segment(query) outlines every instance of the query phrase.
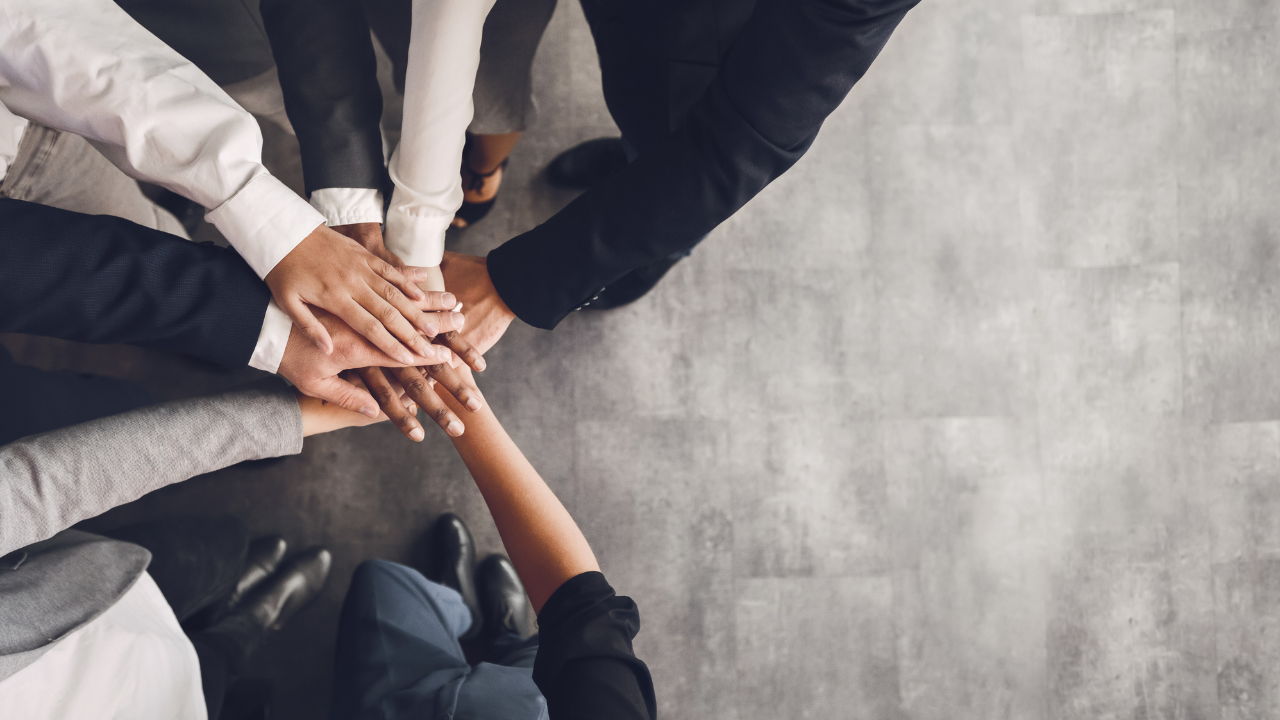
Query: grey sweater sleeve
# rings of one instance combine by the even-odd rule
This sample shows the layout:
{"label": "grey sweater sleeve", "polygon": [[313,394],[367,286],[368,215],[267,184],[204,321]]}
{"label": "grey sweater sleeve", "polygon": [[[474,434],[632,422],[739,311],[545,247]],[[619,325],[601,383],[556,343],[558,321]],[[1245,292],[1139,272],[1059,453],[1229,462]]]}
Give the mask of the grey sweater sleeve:
{"label": "grey sweater sleeve", "polygon": [[77,522],[133,500],[156,489],[244,461],[300,453],[302,446],[302,422],[299,406],[291,390],[274,380],[218,395],[162,404],[22,439],[0,447],[0,555],[50,537]]}

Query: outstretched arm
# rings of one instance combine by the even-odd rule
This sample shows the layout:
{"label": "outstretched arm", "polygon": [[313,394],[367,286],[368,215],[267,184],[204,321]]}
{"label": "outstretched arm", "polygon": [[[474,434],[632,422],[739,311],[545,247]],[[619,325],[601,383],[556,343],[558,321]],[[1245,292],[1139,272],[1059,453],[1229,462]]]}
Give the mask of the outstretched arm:
{"label": "outstretched arm", "polygon": [[67,527],[165,486],[244,461],[299,453],[303,436],[376,421],[299,395],[275,380],[250,387],[217,395],[161,404],[21,439],[0,448],[0,556],[52,536]]}
{"label": "outstretched arm", "polygon": [[503,302],[529,325],[550,329],[608,285],[632,270],[688,249],[796,163],[809,148],[824,121],[868,69],[906,12],[920,0],[760,0],[726,55],[713,82],[685,116],[682,126],[642,153],[626,170],[583,194],[542,225],[516,237],[489,253],[487,271]]}
{"label": "outstretched arm", "polygon": [[[468,417],[467,433],[451,439],[485,499],[511,560],[523,583],[535,610],[539,612],[555,591],[567,581],[583,573],[599,570],[598,563],[584,535],[562,504],[507,434],[488,405]],[[442,389],[438,389],[441,398],[457,412],[462,412],[453,396]]]}
{"label": "outstretched arm", "polygon": [[7,0],[0,4],[0,100],[12,111],[46,125],[83,136],[124,172],[182,194],[209,209],[206,219],[215,224],[259,276],[266,281],[281,308],[326,352],[333,342],[308,306],[328,309],[392,356],[409,361],[409,350],[424,354],[423,320],[411,301],[423,298],[416,281],[323,224],[324,217],[266,171],[261,161],[262,137],[255,120],[197,68],[135,22],[111,0]]}

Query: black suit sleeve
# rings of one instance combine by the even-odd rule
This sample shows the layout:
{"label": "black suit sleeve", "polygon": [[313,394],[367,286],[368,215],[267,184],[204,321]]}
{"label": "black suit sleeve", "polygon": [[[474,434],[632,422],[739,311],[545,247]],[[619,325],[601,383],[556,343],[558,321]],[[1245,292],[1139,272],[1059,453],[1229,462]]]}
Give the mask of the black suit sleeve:
{"label": "black suit sleeve", "polygon": [[247,365],[256,343],[270,298],[270,291],[237,253],[208,244],[198,244],[115,217],[86,215],[11,199],[0,199],[0,332],[17,332],[91,343],[123,343],[183,353],[228,366]]}
{"label": "black suit sleeve", "polygon": [[384,164],[380,126],[382,99],[376,75],[376,61],[368,22],[358,0],[261,0],[260,7],[265,27],[277,65],[287,113],[300,143],[306,193],[325,188],[372,188],[387,191],[390,184]]}
{"label": "black suit sleeve", "polygon": [[549,328],[621,275],[692,246],[794,164],[810,146],[821,125],[870,66],[904,15],[918,0],[759,0],[705,95],[691,109],[683,126],[608,182],[585,193],[545,223],[490,252],[488,268],[500,296],[522,320],[537,327]]}

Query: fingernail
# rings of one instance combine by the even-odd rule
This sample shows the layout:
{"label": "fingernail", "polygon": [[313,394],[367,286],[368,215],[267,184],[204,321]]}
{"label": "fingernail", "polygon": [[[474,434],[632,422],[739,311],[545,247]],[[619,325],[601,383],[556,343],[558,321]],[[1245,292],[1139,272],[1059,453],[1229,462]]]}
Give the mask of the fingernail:
{"label": "fingernail", "polygon": [[484,371],[488,365],[482,356],[476,359],[475,364],[479,371]]}
{"label": "fingernail", "polygon": [[427,275],[427,270],[424,268],[413,268],[410,275],[411,279],[418,282],[425,280]]}
{"label": "fingernail", "polygon": [[457,421],[451,421],[447,426],[447,431],[450,435],[455,437],[460,436],[463,432],[463,427],[461,423]]}
{"label": "fingernail", "polygon": [[465,322],[465,317],[462,313],[454,312],[451,317],[456,329],[461,329]]}
{"label": "fingernail", "polygon": [[424,332],[429,336],[433,337],[438,334],[438,328],[434,324],[428,323],[424,323]]}
{"label": "fingernail", "polygon": [[415,403],[410,403],[406,408],[407,412],[411,415],[417,415],[417,407]]}
{"label": "fingernail", "polygon": [[452,293],[445,292],[441,297],[442,303],[446,306],[454,306],[457,301],[455,297]]}
{"label": "fingernail", "polygon": [[414,362],[413,354],[407,350],[401,348],[397,353],[397,359],[401,362],[407,365],[412,365]]}
{"label": "fingernail", "polygon": [[409,436],[413,441],[418,442],[422,441],[424,437],[424,430],[421,428],[415,428],[409,432]]}
{"label": "fingernail", "polygon": [[371,418],[377,418],[378,411],[374,408],[369,407],[365,407],[361,409],[361,413]]}
{"label": "fingernail", "polygon": [[474,411],[478,411],[482,406],[481,402],[477,399],[471,396],[466,402],[466,406],[469,410]]}

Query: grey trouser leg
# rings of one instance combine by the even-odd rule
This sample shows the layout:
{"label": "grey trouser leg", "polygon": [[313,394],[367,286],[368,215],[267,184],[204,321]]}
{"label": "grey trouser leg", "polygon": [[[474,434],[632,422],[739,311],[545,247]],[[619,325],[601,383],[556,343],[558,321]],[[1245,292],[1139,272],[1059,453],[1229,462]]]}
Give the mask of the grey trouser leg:
{"label": "grey trouser leg", "polygon": [[176,218],[144,195],[136,182],[111,163],[80,136],[56,130],[31,122],[25,131],[16,157],[0,186],[0,197],[37,203],[84,214],[111,215],[188,239],[187,232]]}
{"label": "grey trouser leg", "polygon": [[497,0],[484,25],[480,60],[473,92],[474,116],[468,130],[473,134],[503,134],[525,130],[536,118],[536,105],[533,94],[531,70],[537,48],[555,9],[556,0]]}

